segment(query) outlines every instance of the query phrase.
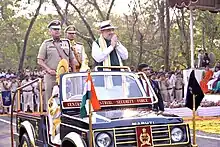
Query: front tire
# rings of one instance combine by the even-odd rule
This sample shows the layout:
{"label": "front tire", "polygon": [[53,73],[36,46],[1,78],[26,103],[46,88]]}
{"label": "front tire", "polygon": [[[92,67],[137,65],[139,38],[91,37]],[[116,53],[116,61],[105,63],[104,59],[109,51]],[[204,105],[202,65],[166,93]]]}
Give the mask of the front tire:
{"label": "front tire", "polygon": [[32,145],[30,140],[27,134],[28,133],[24,133],[22,136],[21,140],[20,147],[33,147],[33,145]]}

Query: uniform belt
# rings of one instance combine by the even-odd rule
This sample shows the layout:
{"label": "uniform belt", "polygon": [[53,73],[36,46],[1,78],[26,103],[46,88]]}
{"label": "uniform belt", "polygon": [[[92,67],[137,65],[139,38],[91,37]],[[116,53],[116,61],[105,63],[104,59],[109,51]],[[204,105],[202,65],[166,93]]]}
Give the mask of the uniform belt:
{"label": "uniform belt", "polygon": [[32,90],[23,90],[23,92],[32,92]]}
{"label": "uniform belt", "polygon": [[167,90],[172,90],[174,88],[167,88]]}
{"label": "uniform belt", "polygon": [[175,90],[182,90],[182,88],[175,88]]}

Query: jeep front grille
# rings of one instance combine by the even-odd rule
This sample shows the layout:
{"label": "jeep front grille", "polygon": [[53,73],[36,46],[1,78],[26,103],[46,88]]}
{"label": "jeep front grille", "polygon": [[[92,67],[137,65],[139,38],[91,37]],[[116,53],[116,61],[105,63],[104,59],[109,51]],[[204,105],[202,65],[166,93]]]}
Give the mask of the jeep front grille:
{"label": "jeep front grille", "polygon": [[[190,143],[190,137],[188,133],[188,126],[185,124],[170,124],[166,125],[151,125],[151,130],[152,140],[153,146],[158,146],[185,145]],[[115,128],[108,129],[96,130],[95,131],[95,135],[94,133],[95,137],[97,133],[105,131],[106,132],[112,132],[112,136],[114,136],[114,147],[137,147],[137,140],[139,140],[140,139],[136,137],[136,126],[135,126],[131,127]],[[183,129],[186,134],[182,141],[180,142],[175,143],[171,141],[171,139],[170,130],[174,127],[179,127]],[[141,127],[139,126],[137,126],[137,127]]]}
{"label": "jeep front grille", "polygon": [[117,147],[135,147],[137,146],[136,137],[136,132],[134,127],[130,128],[115,128],[115,142]]}
{"label": "jeep front grille", "polygon": [[[133,128],[115,128],[115,134],[116,146],[119,147],[136,147],[137,145],[136,136],[136,132],[135,127],[131,127]],[[170,138],[168,126],[151,126],[152,130],[152,134],[153,142],[154,145],[169,144],[171,143]]]}
{"label": "jeep front grille", "polygon": [[154,145],[169,144],[171,143],[169,132],[168,126],[153,126],[151,127],[152,129],[152,133],[153,143]]}

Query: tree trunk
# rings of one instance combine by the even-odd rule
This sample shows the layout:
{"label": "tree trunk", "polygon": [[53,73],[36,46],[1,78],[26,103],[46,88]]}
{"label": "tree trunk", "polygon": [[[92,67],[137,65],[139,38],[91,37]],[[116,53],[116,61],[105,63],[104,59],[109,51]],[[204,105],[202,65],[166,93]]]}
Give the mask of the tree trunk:
{"label": "tree trunk", "polygon": [[185,29],[185,20],[184,15],[184,11],[182,8],[181,12],[182,26],[182,30],[184,38],[186,44],[185,45],[185,55],[187,66],[188,67],[192,66],[191,65],[190,59],[191,61],[190,56],[190,50],[189,39],[189,35],[186,35],[189,33],[185,33],[189,31]]}
{"label": "tree trunk", "polygon": [[111,11],[114,4],[115,0],[112,0],[109,8],[106,16],[106,20],[109,20],[110,18]]}
{"label": "tree trunk", "polygon": [[[71,24],[67,19],[66,17],[67,17],[66,13],[65,16],[62,12],[62,9],[61,8],[57,2],[56,0],[52,0],[52,2],[55,7],[57,11],[57,12],[61,18],[63,20],[61,21],[63,25],[64,22],[67,26]],[[67,2],[66,10],[66,12],[69,5],[69,2]]]}
{"label": "tree trunk", "polygon": [[166,43],[165,50],[165,68],[166,70],[170,70],[169,61],[170,47],[169,45],[170,41],[170,20],[169,9],[168,0],[166,0],[166,41],[165,45]]}
{"label": "tree trunk", "polygon": [[205,41],[205,24],[203,22],[202,25],[203,23],[202,28],[202,47],[205,51],[206,50]]}
{"label": "tree trunk", "polygon": [[161,37],[162,46],[164,58],[164,62],[165,64],[166,52],[165,54],[166,50],[166,46],[165,37],[166,39],[165,33],[166,29],[165,31],[165,18],[164,11],[165,7],[164,5],[164,1],[161,1],[161,4],[160,1],[160,0],[158,1],[159,13],[160,23]]}
{"label": "tree trunk", "polygon": [[24,59],[26,51],[27,45],[28,40],[29,36],[30,33],[36,19],[39,14],[40,9],[44,1],[45,0],[40,0],[39,3],[39,5],[36,10],[35,14],[31,20],[28,28],[25,35],[24,41],[23,48],[22,52],[20,56],[20,60],[19,64],[18,71],[21,71],[23,68]]}
{"label": "tree trunk", "polygon": [[139,50],[140,48],[139,52],[138,65],[142,62],[143,50],[143,43],[144,37],[142,33],[141,34],[140,30],[138,30],[138,34],[139,38],[138,37],[139,41]]}

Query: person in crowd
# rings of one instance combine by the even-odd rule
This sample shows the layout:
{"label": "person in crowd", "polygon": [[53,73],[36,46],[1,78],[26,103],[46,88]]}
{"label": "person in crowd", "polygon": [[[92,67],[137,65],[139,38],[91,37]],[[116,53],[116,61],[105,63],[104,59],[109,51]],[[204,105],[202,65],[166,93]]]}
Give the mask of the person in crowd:
{"label": "person in crowd", "polygon": [[133,72],[137,71],[136,70],[135,66],[130,66],[130,70]]}
{"label": "person in crowd", "polygon": [[182,101],[183,97],[182,93],[184,92],[182,92],[184,83],[183,81],[182,74],[178,72],[176,75],[175,86],[175,98],[177,102],[178,102]]}
{"label": "person in crowd", "polygon": [[[156,111],[160,111],[163,112],[164,110],[164,106],[160,91],[158,83],[156,80],[153,80],[153,75],[149,66],[148,65],[143,63],[143,64],[138,65],[137,69],[139,73],[140,72],[143,72],[146,76],[147,77],[148,77],[152,87],[158,99],[158,103],[153,106],[153,107]],[[139,79],[147,94],[147,95],[152,96],[153,96],[153,94],[150,90],[146,82],[143,77],[142,79],[141,76]],[[152,80],[151,78],[152,75]]]}
{"label": "person in crowd", "polygon": [[[4,78],[4,76],[1,71],[0,76],[0,92],[2,92],[2,90],[4,90],[3,84]],[[0,111],[1,114],[6,113],[6,112],[3,106],[3,103],[1,93],[0,95],[0,106],[1,110],[0,108],[1,112]]]}
{"label": "person in crowd", "polygon": [[158,99],[158,103],[154,105],[154,107],[155,109],[160,111],[163,112],[164,110],[164,105],[160,90],[158,81],[156,79],[156,73],[155,72],[151,72],[150,76],[149,76],[152,87]]}
{"label": "person in crowd", "polygon": [[202,66],[203,57],[203,53],[202,49],[198,49],[198,68],[201,68]]}
{"label": "person in crowd", "polygon": [[204,67],[209,66],[210,62],[210,57],[209,59],[208,53],[205,53],[202,61],[202,67]]}
{"label": "person in crowd", "polygon": [[[7,76],[8,75],[6,72],[5,76],[3,76],[2,82],[2,86],[1,91],[10,91],[11,86],[11,82],[9,76]],[[9,106],[8,108],[4,107],[3,109],[3,113],[5,113],[5,114],[9,113]],[[6,75],[7,77],[6,79]]]}
{"label": "person in crowd", "polygon": [[71,25],[67,27],[64,32],[65,32],[65,34],[66,38],[70,40],[72,46],[71,48],[74,54],[75,58],[76,72],[80,72],[87,71],[89,68],[88,63],[89,61],[83,45],[82,43],[76,42],[76,34],[77,32],[75,26]]}
{"label": "person in crowd", "polygon": [[163,101],[167,103],[168,105],[169,103],[169,95],[168,90],[167,90],[169,85],[168,80],[167,78],[166,80],[165,73],[161,73],[160,75],[159,84],[160,89],[162,98],[163,98]]}
{"label": "person in crowd", "polygon": [[219,75],[217,80],[216,81],[213,85],[213,90],[212,88],[213,93],[220,93],[220,75]]}
{"label": "person in crowd", "polygon": [[[39,103],[40,104],[39,93],[39,89],[38,85],[39,87],[39,82],[36,82],[32,84],[33,90],[33,98],[35,103],[34,103],[36,107],[35,106],[36,112],[39,112],[40,107]],[[33,76],[33,80],[37,79],[36,78],[36,76]]]}
{"label": "person in crowd", "polygon": [[72,72],[75,72],[74,56],[71,50],[71,45],[69,41],[69,40],[60,38],[61,34],[61,22],[57,20],[54,20],[50,22],[48,26],[50,35],[52,36],[52,38],[44,41],[41,46],[37,57],[37,62],[46,72],[45,76],[44,74],[45,88],[45,98],[47,99],[46,101],[51,97],[53,86],[56,85],[56,69],[58,64],[60,60],[65,59],[67,60],[69,64],[72,69]]}
{"label": "person in crowd", "polygon": [[128,59],[128,52],[126,48],[122,45],[114,31],[117,27],[116,27],[112,25],[110,20],[105,21],[101,22],[100,27],[100,34],[99,38],[95,41],[93,42],[92,47],[92,56],[95,61],[95,66],[123,66],[122,60],[124,60]]}
{"label": "person in crowd", "polygon": [[215,71],[214,72],[211,80],[209,80],[208,84],[207,82],[208,88],[208,89],[212,91],[213,87],[213,84],[217,81],[220,74],[220,69],[217,67],[215,67]]}
{"label": "person in crowd", "polygon": [[30,67],[26,67],[25,72],[25,76],[31,76],[31,71]]}
{"label": "person in crowd", "polygon": [[167,72],[165,75],[165,76],[167,79],[168,85],[169,85],[167,89],[168,91],[169,96],[169,100],[171,103],[174,99],[175,92],[175,88],[176,74],[175,76],[174,72]]}
{"label": "person in crowd", "polygon": [[[24,87],[22,90],[23,99],[24,105],[24,109],[22,109],[26,112],[30,112],[31,114],[34,110],[33,107],[34,109],[33,104],[33,96],[32,85],[31,85]],[[27,75],[23,81],[21,82],[21,86],[25,85],[26,84],[31,82],[30,76]]]}
{"label": "person in crowd", "polygon": [[216,68],[217,66],[220,70],[220,62],[219,60],[216,64]]}
{"label": "person in crowd", "polygon": [[177,65],[175,69],[175,73],[182,73],[182,70],[180,69],[180,65]]}
{"label": "person in crowd", "polygon": [[212,77],[213,76],[213,72],[214,71],[210,70],[209,65],[206,65],[205,70],[203,73],[203,78],[200,82],[200,86],[203,92],[204,93],[208,93],[209,92],[208,85],[207,84]]}
{"label": "person in crowd", "polygon": [[160,70],[159,68],[159,72],[165,72],[165,68],[164,65],[161,65]]}

